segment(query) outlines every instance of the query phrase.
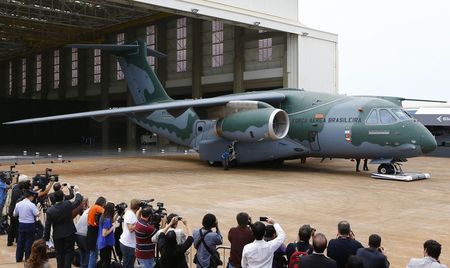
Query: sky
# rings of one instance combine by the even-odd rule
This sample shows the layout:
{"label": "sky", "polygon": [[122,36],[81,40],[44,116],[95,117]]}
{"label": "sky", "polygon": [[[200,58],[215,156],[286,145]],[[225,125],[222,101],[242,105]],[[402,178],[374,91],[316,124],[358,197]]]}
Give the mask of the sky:
{"label": "sky", "polygon": [[339,93],[351,95],[376,95],[397,96],[409,98],[433,99],[450,101],[450,0],[431,0],[427,1],[411,0],[379,0],[375,1],[359,0],[299,0],[300,21],[308,27],[338,34],[339,64]]}

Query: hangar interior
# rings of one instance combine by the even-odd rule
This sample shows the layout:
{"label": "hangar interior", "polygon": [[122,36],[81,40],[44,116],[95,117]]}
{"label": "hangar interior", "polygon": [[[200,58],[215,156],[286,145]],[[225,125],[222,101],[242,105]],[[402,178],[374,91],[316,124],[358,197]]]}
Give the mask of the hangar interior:
{"label": "hangar interior", "polygon": [[[88,50],[63,47],[72,43],[128,43],[138,39],[144,39],[148,46],[168,55],[165,59],[157,60],[148,56],[148,62],[156,72],[167,92],[173,99],[202,98],[238,92],[265,90],[284,87],[303,88],[307,90],[334,93],[338,93],[337,64],[337,35],[305,27],[298,21],[298,0],[288,0],[282,6],[276,1],[270,0],[261,5],[256,1],[241,2],[237,1],[181,1],[177,0],[159,1],[154,0],[140,1],[112,0],[105,1],[89,0],[8,0],[0,3],[0,122],[18,119],[133,105],[123,74],[114,56],[99,50]],[[19,126],[1,126],[2,138],[0,142],[6,144],[62,144],[82,142],[82,137],[92,137],[104,148],[120,145],[135,148],[148,133],[121,117],[113,117],[100,122],[88,119]]]}

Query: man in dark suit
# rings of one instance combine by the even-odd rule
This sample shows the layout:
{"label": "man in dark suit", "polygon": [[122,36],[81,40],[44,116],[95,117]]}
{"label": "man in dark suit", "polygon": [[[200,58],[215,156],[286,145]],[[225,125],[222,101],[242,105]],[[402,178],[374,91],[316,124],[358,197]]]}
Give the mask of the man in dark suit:
{"label": "man in dark suit", "polygon": [[356,254],[356,252],[359,248],[363,248],[362,244],[359,241],[355,240],[354,234],[351,230],[349,222],[344,220],[344,221],[339,222],[338,227],[338,234],[337,238],[330,240],[328,245],[327,256],[335,260],[338,268],[345,268],[347,261],[348,257]]}
{"label": "man in dark suit", "polygon": [[373,234],[369,236],[369,248],[362,248],[358,249],[356,255],[360,257],[362,260],[365,268],[389,268],[389,263],[386,256],[383,253],[383,249],[381,246],[381,238],[378,234]]}
{"label": "man in dark suit", "polygon": [[301,257],[299,263],[299,267],[304,268],[336,268],[337,266],[335,261],[325,256],[323,252],[324,252],[327,246],[327,240],[324,234],[319,233],[314,236],[313,240],[313,244],[314,252],[310,255],[305,256]]}
{"label": "man in dark suit", "polygon": [[83,199],[83,198],[77,191],[75,199],[73,202],[68,200],[64,201],[64,193],[60,190],[54,194],[56,204],[49,208],[46,213],[46,218],[44,238],[48,242],[50,238],[50,230],[53,225],[53,239],[56,251],[57,267],[60,268],[70,268],[73,259],[76,228],[73,222],[72,211],[79,206]]}

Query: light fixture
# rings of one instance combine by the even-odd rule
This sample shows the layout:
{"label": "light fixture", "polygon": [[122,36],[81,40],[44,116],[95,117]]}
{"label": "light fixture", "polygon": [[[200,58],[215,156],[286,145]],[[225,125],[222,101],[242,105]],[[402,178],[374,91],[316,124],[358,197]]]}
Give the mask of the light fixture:
{"label": "light fixture", "polygon": [[304,36],[308,36],[310,34],[307,32],[302,32],[302,34],[300,35]]}
{"label": "light fixture", "polygon": [[199,9],[193,8],[192,7],[191,11],[193,14],[197,14],[199,11]]}
{"label": "light fixture", "polygon": [[258,21],[256,21],[252,23],[256,26],[259,26],[261,23]]}

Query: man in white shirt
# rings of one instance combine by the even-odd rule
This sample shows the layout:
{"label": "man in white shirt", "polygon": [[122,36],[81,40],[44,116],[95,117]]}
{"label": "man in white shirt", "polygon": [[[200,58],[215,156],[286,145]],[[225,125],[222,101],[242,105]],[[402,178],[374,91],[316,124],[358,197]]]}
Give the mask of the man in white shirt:
{"label": "man in white shirt", "polygon": [[17,243],[16,254],[16,262],[22,262],[23,260],[24,250],[25,252],[25,260],[27,260],[31,253],[31,247],[34,241],[35,235],[35,226],[36,218],[39,214],[39,211],[37,207],[33,202],[36,197],[37,197],[37,193],[31,190],[27,190],[24,195],[24,199],[16,204],[13,214],[13,216],[18,217],[19,225],[18,239]]}
{"label": "man in white shirt", "polygon": [[123,219],[124,226],[123,227],[123,232],[119,240],[120,244],[120,248],[123,256],[123,268],[134,268],[135,258],[136,239],[135,236],[135,226],[138,220],[137,213],[140,207],[140,200],[136,199],[132,199],[130,202],[130,208],[125,213]]}
{"label": "man in white shirt", "polygon": [[407,268],[447,268],[447,266],[439,262],[439,257],[441,253],[441,244],[434,240],[427,240],[424,244],[424,258],[412,258],[409,262],[407,266]]}
{"label": "man in white shirt", "polygon": [[[79,219],[76,225],[77,232],[76,233],[76,241],[80,254],[80,267],[82,268],[86,268],[88,267],[89,255],[89,250],[87,247],[87,226],[88,226],[87,222],[89,210],[89,208],[87,208],[83,213]],[[86,206],[88,206],[88,202],[87,198],[85,198]]]}
{"label": "man in white shirt", "polygon": [[271,217],[267,221],[268,223],[273,225],[275,229],[277,234],[276,238],[272,240],[267,242],[263,240],[265,232],[265,224],[261,222],[254,223],[251,227],[253,233],[255,237],[255,241],[249,244],[245,245],[243,250],[241,264],[242,268],[272,268],[272,265],[274,253],[284,242],[285,238],[285,233],[279,224],[275,222]]}

